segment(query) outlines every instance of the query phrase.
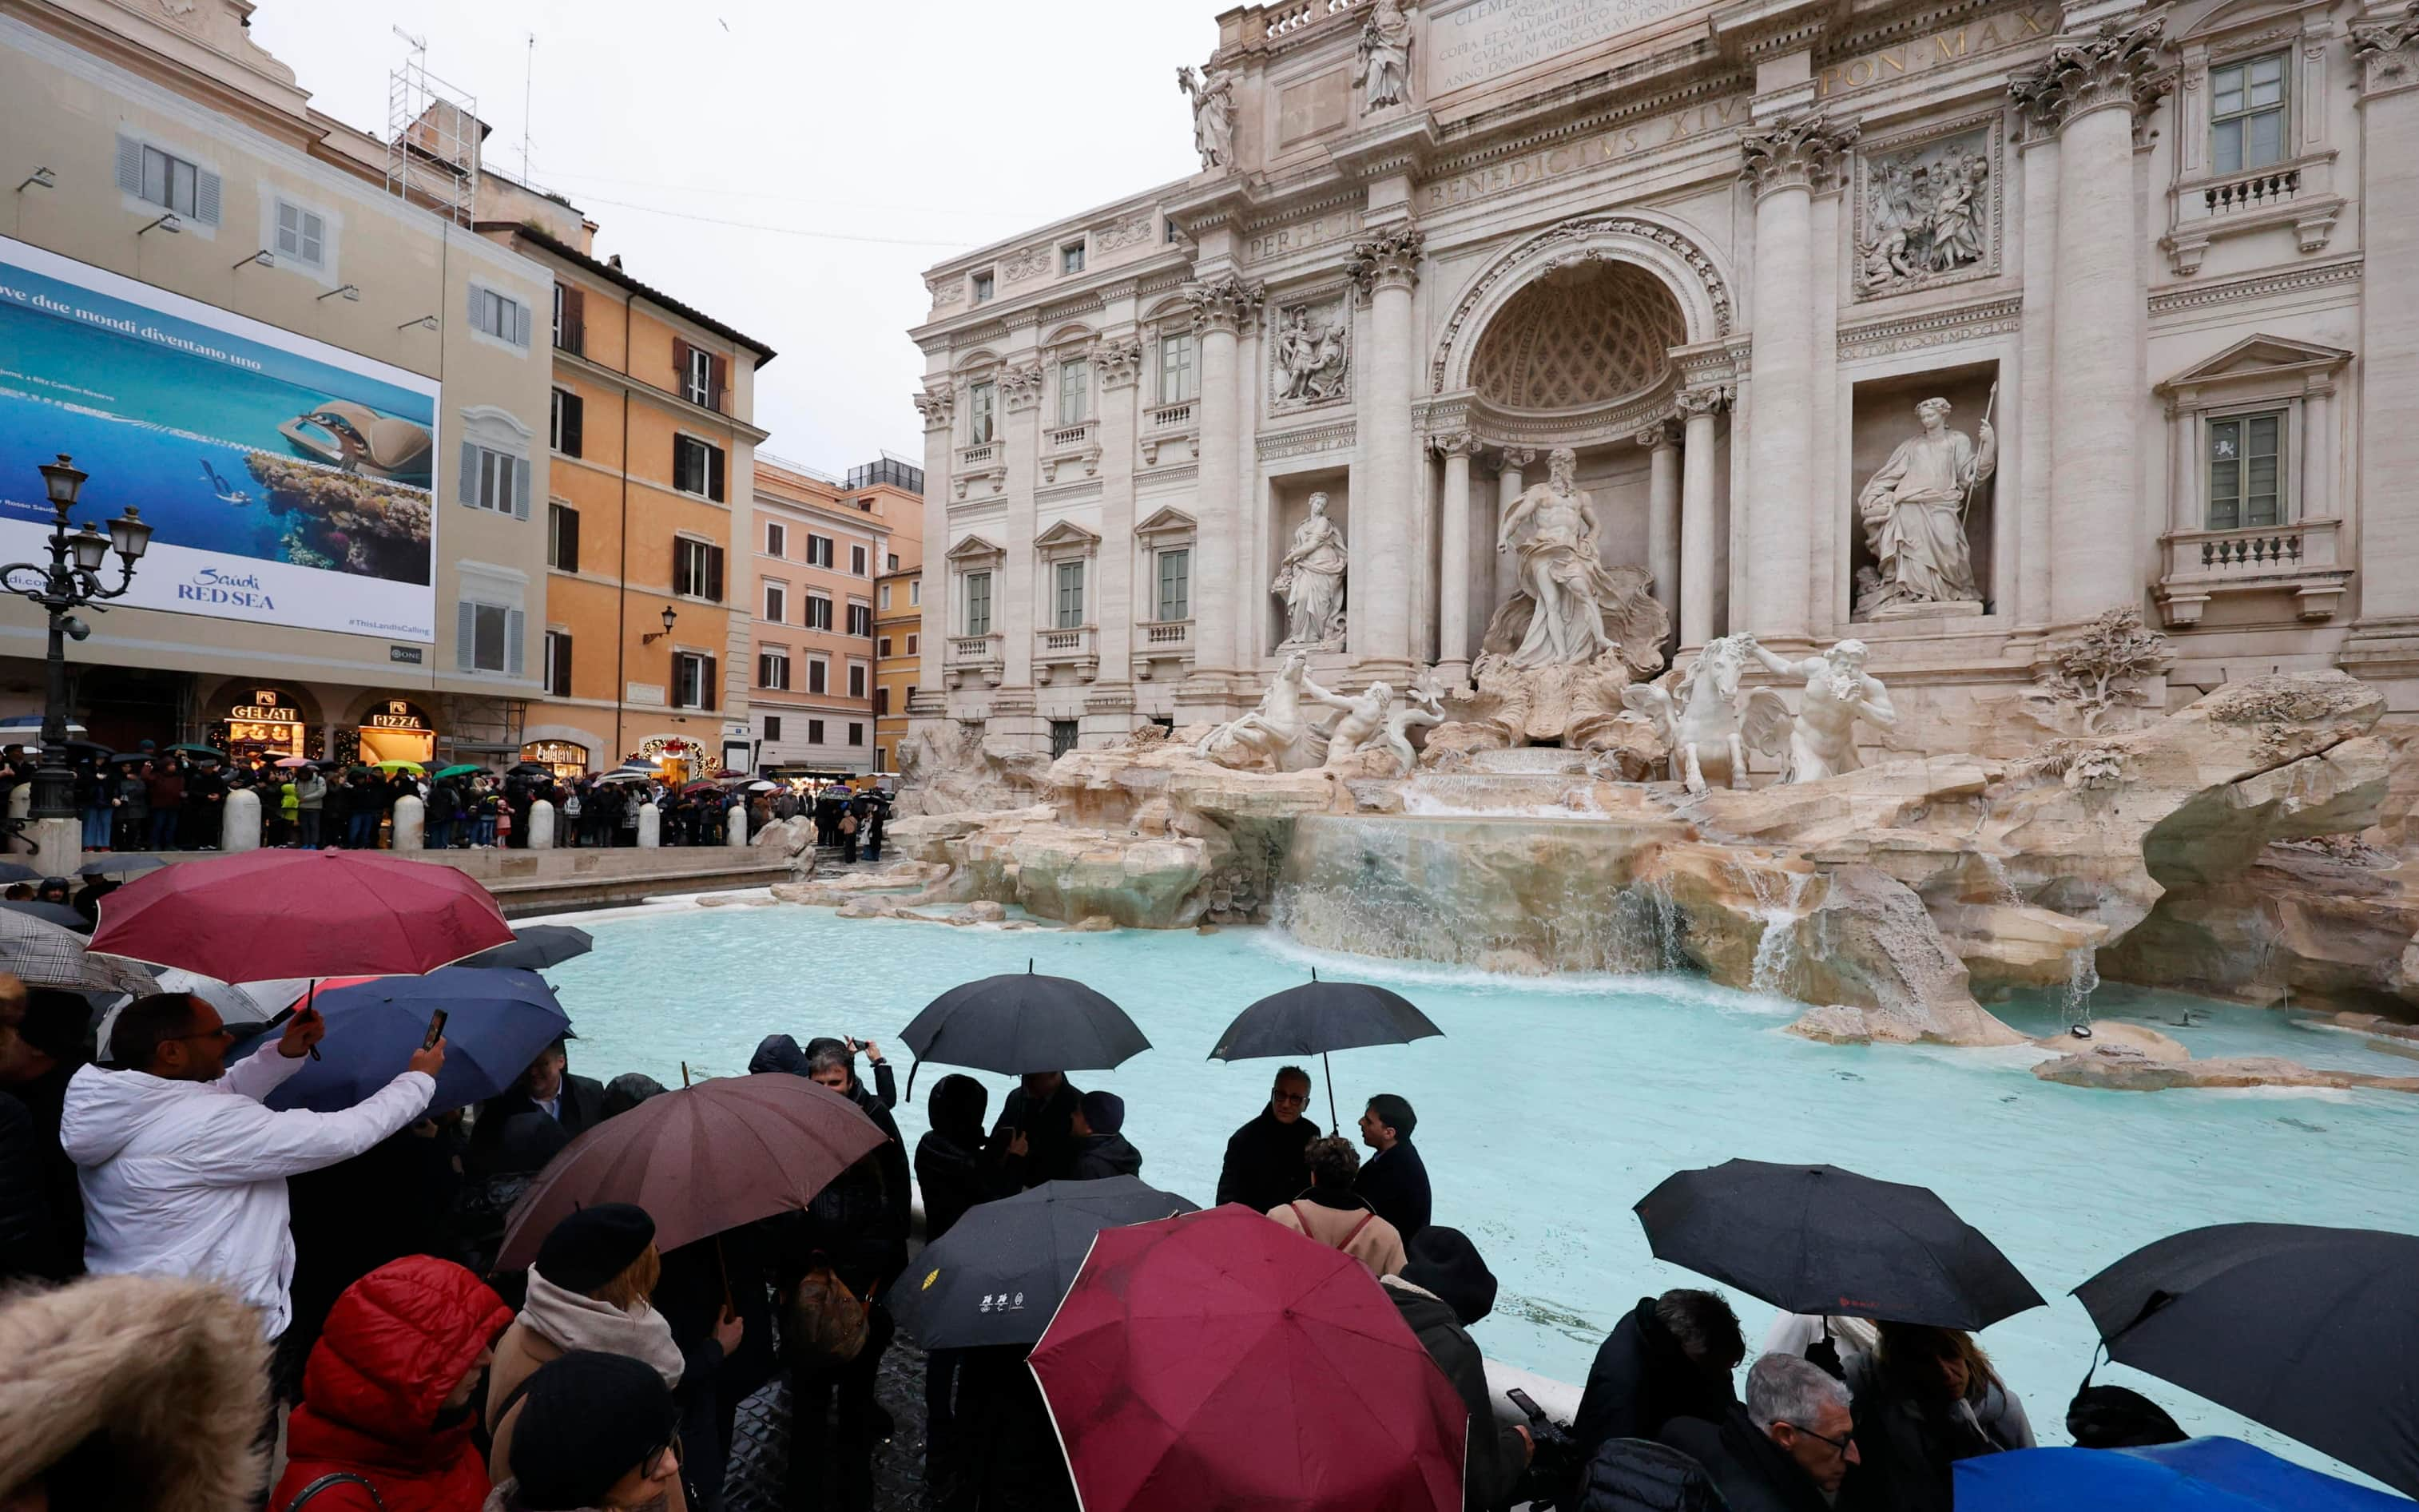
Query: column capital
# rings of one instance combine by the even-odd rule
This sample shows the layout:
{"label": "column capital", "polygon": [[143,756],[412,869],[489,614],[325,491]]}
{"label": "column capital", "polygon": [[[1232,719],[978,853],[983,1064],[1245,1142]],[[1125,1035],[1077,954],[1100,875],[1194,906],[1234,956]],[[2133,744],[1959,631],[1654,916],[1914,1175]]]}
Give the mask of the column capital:
{"label": "column capital", "polygon": [[1651,451],[1668,450],[1677,447],[1681,440],[1678,424],[1674,419],[1667,417],[1654,422],[1640,430],[1635,437],[1638,445]]}
{"label": "column capital", "polygon": [[1365,296],[1389,286],[1411,287],[1416,285],[1425,233],[1414,224],[1408,223],[1381,232],[1379,236],[1355,245],[1345,269]]}
{"label": "column capital", "polygon": [[1502,469],[1524,471],[1536,461],[1538,454],[1534,448],[1516,445],[1505,445],[1499,448],[1498,464]]}
{"label": "column capital", "polygon": [[1107,336],[1094,344],[1088,355],[1103,390],[1131,388],[1139,382],[1144,362],[1144,347],[1139,336]]}
{"label": "column capital", "polygon": [[1477,455],[1485,445],[1469,430],[1456,430],[1440,434],[1432,439],[1430,443],[1439,455],[1450,459],[1456,457],[1469,458]]}
{"label": "column capital", "polygon": [[1265,300],[1265,285],[1230,273],[1210,281],[1195,280],[1184,285],[1182,294],[1192,310],[1192,318],[1195,333],[1204,335],[1221,332],[1231,334],[1257,316]]}
{"label": "column capital", "polygon": [[1717,415],[1731,407],[1734,397],[1733,390],[1728,385],[1710,385],[1682,390],[1676,396],[1676,405],[1683,419]]}
{"label": "column capital", "polygon": [[2029,133],[2054,134],[2083,115],[2109,106],[2126,106],[2136,128],[2165,94],[2173,80],[2164,64],[2165,18],[2162,15],[2129,24],[2120,19],[2103,22],[2092,32],[2059,40],[2043,62],[2011,76],[2008,92]]}
{"label": "column capital", "polygon": [[911,396],[924,422],[926,431],[946,431],[953,425],[955,396],[954,383],[946,378],[929,379],[921,392]]}
{"label": "column capital", "polygon": [[2372,96],[2419,85],[2419,0],[2415,0],[2401,18],[2353,23],[2349,27],[2354,62],[2362,67],[2361,85],[2365,95]]}
{"label": "column capital", "polygon": [[1845,153],[1858,136],[1858,128],[1854,122],[1834,122],[1820,109],[1794,118],[1785,118],[1742,133],[1743,164],[1740,176],[1750,182],[1758,198],[1776,191],[1794,188],[1819,191],[1831,188]]}
{"label": "column capital", "polygon": [[1023,363],[1012,363],[1001,368],[996,380],[1005,402],[1005,408],[1011,412],[1030,409],[1040,402],[1044,383],[1044,368],[1038,360]]}

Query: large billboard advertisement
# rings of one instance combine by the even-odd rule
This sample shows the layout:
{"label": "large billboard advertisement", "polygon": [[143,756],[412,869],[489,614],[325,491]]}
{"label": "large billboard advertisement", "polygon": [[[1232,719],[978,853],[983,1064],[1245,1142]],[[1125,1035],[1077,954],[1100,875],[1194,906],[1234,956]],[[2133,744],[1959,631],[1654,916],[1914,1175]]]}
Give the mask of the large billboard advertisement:
{"label": "large billboard advertisement", "polygon": [[435,380],[5,238],[0,238],[0,560],[46,562],[51,512],[37,467],[66,452],[91,476],[74,518],[101,520],[132,504],[157,531],[122,605],[255,623],[426,642],[435,640],[433,520],[439,386]]}

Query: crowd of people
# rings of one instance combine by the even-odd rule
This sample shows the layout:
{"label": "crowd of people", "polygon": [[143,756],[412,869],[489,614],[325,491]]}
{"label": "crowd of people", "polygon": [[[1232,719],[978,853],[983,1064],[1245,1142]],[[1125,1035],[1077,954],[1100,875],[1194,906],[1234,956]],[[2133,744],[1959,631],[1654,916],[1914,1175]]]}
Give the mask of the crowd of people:
{"label": "crowd of people", "polygon": [[[778,1505],[861,1509],[873,1505],[875,1450],[897,1427],[876,1391],[895,1331],[889,1304],[917,1239],[940,1241],[975,1207],[1046,1182],[1144,1174],[1120,1098],[1050,1072],[1024,1076],[993,1117],[980,1081],[944,1074],[928,1092],[929,1129],[910,1154],[892,1115],[898,1088],[879,1046],[844,1037],[764,1039],[747,1074],[808,1077],[856,1103],[885,1137],[805,1208],[666,1250],[642,1207],[607,1202],[574,1211],[543,1236],[527,1268],[498,1264],[507,1213],[572,1139],[665,1091],[635,1072],[605,1082],[573,1072],[567,1039],[549,1045],[506,1092],[473,1109],[428,1116],[445,1043],[415,1053],[388,1084],[342,1114],[274,1113],[261,1101],[309,1057],[326,1026],[306,1008],[254,1055],[229,1063],[230,1032],[205,1000],[164,993],[125,1006],[97,1064],[85,998],[0,980],[0,1276],[54,1287],[0,1305],[0,1348],[30,1390],[1,1397],[0,1443],[35,1443],[19,1414],[45,1402],[40,1458],[0,1470],[0,1506],[167,1506],[146,1477],[201,1473],[133,1437],[146,1420],[106,1392],[48,1391],[105,1357],[153,1388],[182,1348],[161,1332],[200,1330],[208,1357],[171,1381],[250,1403],[209,1483],[262,1475],[282,1441],[274,1512],[562,1512],[590,1508],[716,1508],[750,1475]],[[1685,1288],[1638,1302],[1601,1346],[1572,1426],[1501,1424],[1471,1329],[1493,1309],[1497,1283],[1470,1237],[1439,1222],[1410,1102],[1389,1093],[1366,1100],[1354,1141],[1310,1119],[1311,1076],[1288,1065],[1275,1073],[1267,1104],[1227,1139],[1215,1194],[1353,1257],[1372,1274],[1470,1411],[1465,1505],[1474,1511],[1544,1500],[1581,1512],[1731,1508],[1733,1512],[1949,1512],[1954,1461],[2034,1443],[2022,1404],[1966,1335],[1853,1319],[1781,1318],[1750,1364],[1738,1319],[1718,1294]],[[1025,1346],[932,1351],[924,1366],[927,1504],[960,1512],[1077,1504]],[[790,1427],[787,1466],[768,1468],[734,1438],[742,1404],[786,1384]],[[2155,1443],[2181,1435],[2143,1401],[2122,1429]]]}

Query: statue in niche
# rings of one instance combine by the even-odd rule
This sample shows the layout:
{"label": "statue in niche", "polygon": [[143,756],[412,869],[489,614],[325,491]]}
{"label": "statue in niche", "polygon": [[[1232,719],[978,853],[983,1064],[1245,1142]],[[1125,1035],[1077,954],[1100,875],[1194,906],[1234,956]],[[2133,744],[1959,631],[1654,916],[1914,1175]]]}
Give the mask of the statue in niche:
{"label": "statue in niche", "polygon": [[1410,95],[1409,66],[1412,27],[1397,0],[1378,0],[1360,38],[1354,85],[1363,91],[1363,115],[1401,103]]}
{"label": "statue in niche", "polygon": [[1317,491],[1309,497],[1309,515],[1294,533],[1290,548],[1281,562],[1270,592],[1286,601],[1288,629],[1280,649],[1314,646],[1341,646],[1345,633],[1345,594],[1348,556],[1342,532],[1327,515],[1328,495]]}
{"label": "statue in niche", "polygon": [[1315,321],[1310,306],[1304,303],[1287,311],[1274,347],[1274,359],[1282,378],[1277,397],[1281,404],[1317,404],[1343,396],[1348,359],[1348,330],[1342,322]]}
{"label": "statue in niche", "polygon": [[1980,602],[1982,596],[1974,577],[1966,531],[1966,511],[1975,488],[1994,475],[1997,442],[1986,410],[1978,440],[1946,425],[1952,408],[1947,399],[1934,396],[1917,407],[1922,433],[1903,442],[1860,490],[1857,507],[1877,566],[1880,591],[1859,605],[1867,613],[1922,604]]}
{"label": "statue in niche", "polygon": [[1190,66],[1179,66],[1178,74],[1180,90],[1190,99],[1194,112],[1195,145],[1205,170],[1234,163],[1234,80],[1231,73],[1214,73],[1206,83]]}
{"label": "statue in niche", "polygon": [[1859,719],[1885,731],[1896,725],[1896,714],[1883,685],[1864,671],[1869,650],[1861,640],[1841,640],[1821,656],[1791,660],[1761,646],[1752,636],[1742,637],[1748,652],[1775,675],[1804,679],[1801,705],[1789,729],[1786,746],[1787,767],[1780,781],[1790,784],[1808,782],[1861,768],[1854,728]]}
{"label": "statue in niche", "polygon": [[1210,732],[1195,748],[1200,755],[1229,768],[1245,769],[1265,764],[1276,771],[1298,771],[1318,765],[1325,752],[1303,707],[1304,701],[1342,707],[1342,702],[1308,678],[1306,657],[1298,653],[1287,656],[1256,709]]}
{"label": "statue in niche", "polygon": [[1607,569],[1598,553],[1599,524],[1590,496],[1576,487],[1576,452],[1561,447],[1550,454],[1548,482],[1530,486],[1504,516],[1497,545],[1498,553],[1518,550],[1518,582],[1531,609],[1526,633],[1503,661],[1513,669],[1583,665],[1610,648],[1646,655],[1641,671],[1657,666],[1668,620],[1651,595],[1651,579],[1639,568]]}
{"label": "statue in niche", "polygon": [[1989,253],[1985,198],[1991,175],[1987,133],[1972,132],[1866,162],[1857,246],[1859,290],[1869,296],[1914,287],[1936,277],[1982,269]]}

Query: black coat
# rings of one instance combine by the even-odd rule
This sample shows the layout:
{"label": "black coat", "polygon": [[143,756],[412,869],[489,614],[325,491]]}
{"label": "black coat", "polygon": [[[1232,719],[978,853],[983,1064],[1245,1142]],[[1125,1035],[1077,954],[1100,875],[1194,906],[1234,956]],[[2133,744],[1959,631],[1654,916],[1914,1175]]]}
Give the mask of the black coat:
{"label": "black coat", "polygon": [[1831,1504],[1793,1458],[1755,1427],[1744,1407],[1733,1402],[1716,1422],[1697,1417],[1675,1417],[1662,1430],[1660,1441],[1685,1453],[1705,1467],[1732,1512],[1831,1512]]}
{"label": "black coat", "polygon": [[1521,1437],[1511,1426],[1496,1421],[1481,1352],[1451,1307],[1436,1296],[1390,1277],[1381,1283],[1383,1290],[1464,1403],[1470,1413],[1463,1504],[1466,1512],[1484,1512],[1511,1505],[1514,1489],[1529,1460]]}
{"label": "black coat", "polygon": [[59,1230],[44,1188],[44,1165],[36,1119],[16,1097],[0,1092],[0,1283],[30,1280],[64,1281],[81,1270],[82,1234],[73,1236],[73,1266],[69,1262],[69,1238]]}
{"label": "black coat", "polygon": [[807,1211],[807,1245],[829,1257],[836,1273],[862,1299],[885,1291],[905,1267],[913,1205],[908,1155],[891,1114],[861,1083],[853,1084],[850,1096],[886,1135],[886,1143],[853,1165],[814,1198]]}
{"label": "black coat", "polygon": [[[597,1079],[572,1074],[564,1072],[555,1118],[565,1133],[575,1137],[604,1120],[605,1088]],[[519,1113],[546,1112],[517,1085],[481,1105],[470,1146],[470,1162],[474,1167],[483,1162],[501,1134],[505,1121]]]}
{"label": "black coat", "polygon": [[[1020,1087],[1009,1093],[985,1151],[1022,1189],[1072,1177],[1076,1145],[1071,1123],[1083,1095],[1072,1084],[1062,1080],[1060,1087],[1045,1103],[1036,1103]],[[1006,1153],[1011,1130],[1022,1130],[1027,1137],[1027,1154],[1020,1159]]]}
{"label": "black coat", "polygon": [[1120,1134],[1086,1135],[1075,1141],[1075,1151],[1070,1177],[1074,1180],[1100,1180],[1120,1175],[1139,1176],[1143,1164],[1142,1154]]}
{"label": "black coat", "polygon": [[1618,1438],[1656,1439],[1670,1420],[1687,1415],[1711,1421],[1722,1419],[1736,1400],[1726,1373],[1718,1379],[1692,1365],[1677,1340],[1655,1315],[1655,1299],[1645,1298],[1622,1320],[1601,1346],[1591,1367],[1573,1431],[1582,1466],[1605,1442]]}
{"label": "black coat", "polygon": [[1419,1231],[1429,1225],[1431,1218],[1431,1191],[1422,1157],[1410,1140],[1404,1139],[1392,1149],[1374,1154],[1359,1170],[1353,1188],[1372,1208],[1399,1232],[1407,1246]]}
{"label": "black coat", "polygon": [[1704,1466],[1691,1456],[1663,1443],[1635,1439],[1609,1440],[1581,1469],[1578,1501],[1571,1512],[1726,1512],[1727,1504]]}
{"label": "black coat", "polygon": [[1894,1390],[1889,1380],[1879,1371],[1851,1372],[1857,1380],[1853,1412],[1860,1462],[1842,1488],[1839,1506],[1862,1512],[1949,1512],[1953,1504],[1953,1463],[1961,1459],[2001,1451],[2005,1446],[1990,1437],[1965,1411],[1956,1405],[1919,1402]]}
{"label": "black coat", "polygon": [[959,1375],[952,1458],[958,1461],[952,1484],[937,1503],[944,1512],[1075,1512],[1079,1506],[1046,1405],[1028,1366],[1025,1345],[963,1350]]}
{"label": "black coat", "polygon": [[975,1205],[1014,1195],[1017,1188],[996,1164],[984,1158],[978,1126],[977,1131],[952,1134],[935,1130],[922,1136],[915,1153],[914,1166],[925,1211],[927,1244],[938,1241]]}
{"label": "black coat", "polygon": [[1271,1107],[1237,1130],[1228,1141],[1216,1191],[1215,1204],[1240,1203],[1262,1213],[1298,1196],[1310,1185],[1303,1151],[1308,1142],[1320,1136],[1320,1127],[1305,1116],[1289,1124],[1278,1121]]}

